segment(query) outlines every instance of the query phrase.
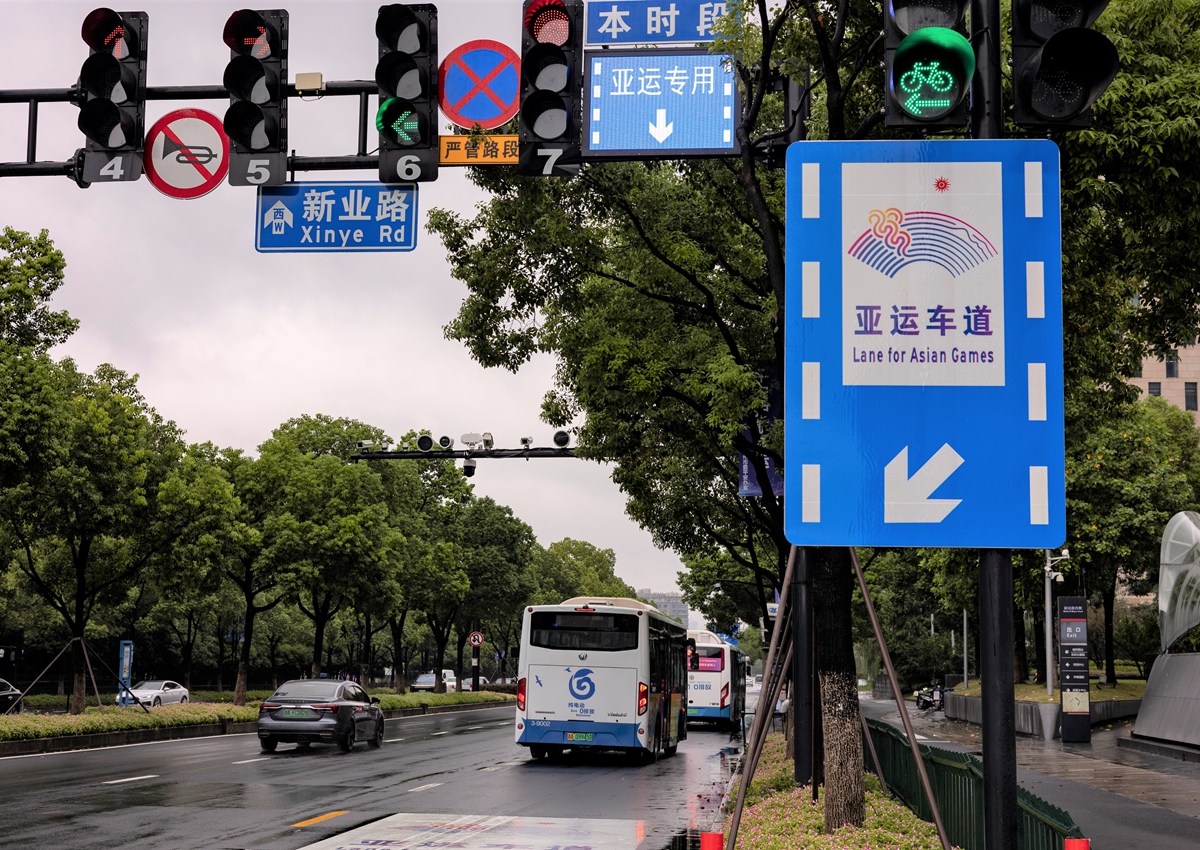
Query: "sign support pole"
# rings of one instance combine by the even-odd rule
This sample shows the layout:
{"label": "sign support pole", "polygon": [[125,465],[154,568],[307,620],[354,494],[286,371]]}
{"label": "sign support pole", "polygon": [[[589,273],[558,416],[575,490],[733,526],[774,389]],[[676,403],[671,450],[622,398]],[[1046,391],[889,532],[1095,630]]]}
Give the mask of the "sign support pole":
{"label": "sign support pole", "polygon": [[[1018,816],[1016,788],[1014,653],[1012,612],[1013,598],[1012,558],[1009,550],[986,549],[981,551],[979,590],[980,612],[980,672],[982,695],[985,847],[997,849],[1016,847]],[[1001,21],[999,0],[970,0],[971,40],[977,54],[977,69],[972,84],[971,136],[977,139],[1000,139],[1003,134],[1001,79]]]}
{"label": "sign support pole", "polygon": [[812,605],[810,575],[811,569],[807,548],[798,546],[795,569],[791,585],[791,608],[793,641],[792,668],[794,733],[793,738],[794,754],[794,779],[799,786],[817,780],[813,767],[817,755],[814,738],[814,684]]}
{"label": "sign support pole", "polygon": [[[472,646],[471,664],[472,666],[471,680],[472,684],[472,692],[475,693],[479,692],[480,684],[480,670],[479,666],[480,654],[480,646]],[[477,619],[474,624],[477,632],[480,628],[480,623]]]}

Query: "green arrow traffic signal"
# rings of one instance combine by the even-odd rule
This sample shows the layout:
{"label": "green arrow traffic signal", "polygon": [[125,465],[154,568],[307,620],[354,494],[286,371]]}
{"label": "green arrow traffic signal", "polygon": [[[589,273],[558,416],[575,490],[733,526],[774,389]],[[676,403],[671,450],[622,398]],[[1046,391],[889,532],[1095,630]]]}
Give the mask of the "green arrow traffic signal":
{"label": "green arrow traffic signal", "polygon": [[954,111],[967,94],[975,68],[975,56],[968,39],[954,30],[943,27],[926,27],[915,31],[903,39],[895,51],[889,82],[895,102],[907,116],[920,121],[936,121]]}
{"label": "green arrow traffic signal", "polygon": [[415,146],[420,144],[425,135],[422,118],[412,103],[402,98],[389,98],[382,103],[377,113],[376,120],[377,130],[395,144],[406,146]]}

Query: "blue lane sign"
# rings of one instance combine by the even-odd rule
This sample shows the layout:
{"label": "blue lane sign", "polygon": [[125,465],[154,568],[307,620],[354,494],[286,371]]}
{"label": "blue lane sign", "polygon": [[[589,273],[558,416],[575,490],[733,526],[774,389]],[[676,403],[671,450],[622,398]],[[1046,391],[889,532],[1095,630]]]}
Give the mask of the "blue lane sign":
{"label": "blue lane sign", "polygon": [[667,157],[684,153],[691,155],[733,155],[740,151],[733,128],[740,112],[740,96],[729,57],[687,49],[683,50],[615,50],[586,52],[584,158],[600,159],[633,155]]}
{"label": "blue lane sign", "polygon": [[418,193],[416,184],[387,185],[370,181],[306,182],[259,188],[256,215],[256,249],[260,252],[341,252],[364,251],[412,251],[416,246],[417,200]]}
{"label": "blue lane sign", "polygon": [[709,0],[591,0],[587,5],[587,22],[585,43],[590,46],[711,42],[717,37],[713,27],[728,10],[728,3]]}
{"label": "blue lane sign", "polygon": [[1065,469],[1063,419],[1061,256],[1058,148],[1048,140],[812,143],[792,144],[787,157],[787,286],[785,531],[791,543],[815,546],[1054,548],[1065,540]]}

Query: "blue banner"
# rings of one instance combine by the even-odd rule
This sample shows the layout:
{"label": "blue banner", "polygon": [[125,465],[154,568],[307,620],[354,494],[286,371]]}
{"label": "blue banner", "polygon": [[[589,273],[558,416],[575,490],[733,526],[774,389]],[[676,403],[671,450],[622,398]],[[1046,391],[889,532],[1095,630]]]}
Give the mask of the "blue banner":
{"label": "blue banner", "polygon": [[293,183],[280,186],[259,188],[256,212],[256,249],[260,252],[310,252],[413,251],[416,245],[418,191],[415,184],[387,185],[371,181]]}
{"label": "blue banner", "polygon": [[602,0],[587,3],[586,45],[620,45],[677,43],[684,44],[707,42],[715,40],[714,26],[728,10],[727,2],[707,0]]}

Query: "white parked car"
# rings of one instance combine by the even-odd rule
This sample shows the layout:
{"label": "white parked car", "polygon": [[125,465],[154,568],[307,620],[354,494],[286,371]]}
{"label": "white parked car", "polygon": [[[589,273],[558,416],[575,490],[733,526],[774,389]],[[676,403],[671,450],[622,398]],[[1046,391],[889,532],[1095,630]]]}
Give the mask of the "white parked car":
{"label": "white parked car", "polygon": [[176,682],[168,680],[146,680],[138,683],[131,688],[133,693],[141,703],[156,707],[167,704],[183,704],[189,701],[189,690]]}
{"label": "white parked car", "polygon": [[[410,689],[414,691],[426,691],[433,692],[435,688],[435,673],[431,671],[427,673],[419,675],[415,681],[411,684]],[[442,672],[442,678],[445,685],[444,691],[448,693],[457,691],[457,684],[455,671],[445,668]]]}

